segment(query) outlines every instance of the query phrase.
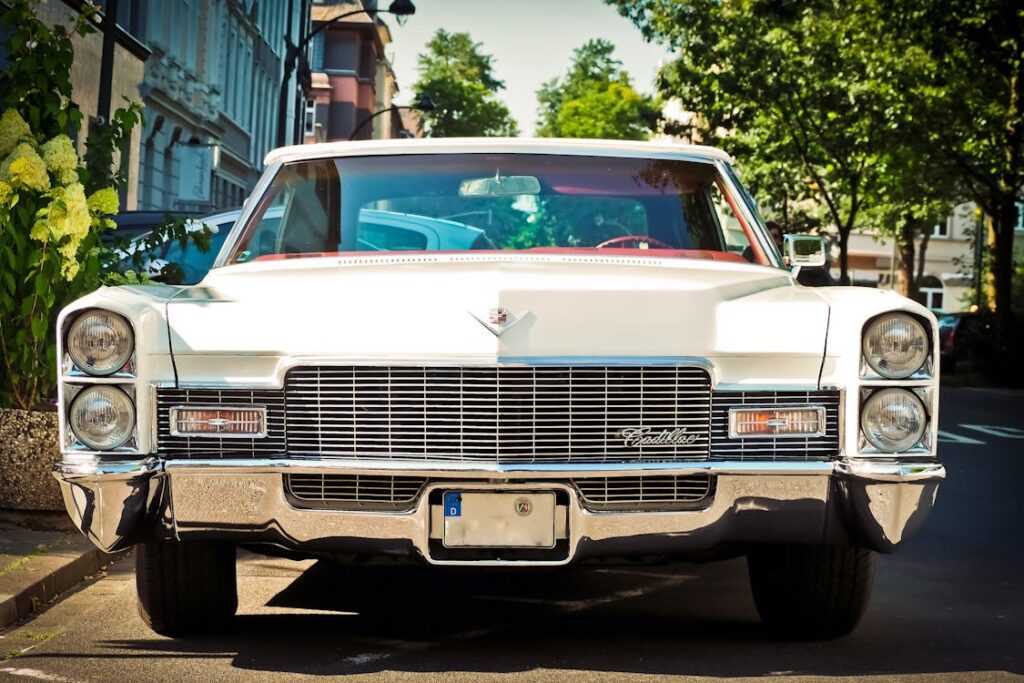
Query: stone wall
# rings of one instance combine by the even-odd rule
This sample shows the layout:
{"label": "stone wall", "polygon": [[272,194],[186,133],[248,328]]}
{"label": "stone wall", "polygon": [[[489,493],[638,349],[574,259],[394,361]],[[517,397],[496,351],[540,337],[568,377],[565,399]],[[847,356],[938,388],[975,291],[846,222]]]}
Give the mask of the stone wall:
{"label": "stone wall", "polygon": [[60,458],[57,412],[28,411],[13,409],[0,409],[0,509],[35,510],[65,510],[58,483],[51,473],[52,467]]}

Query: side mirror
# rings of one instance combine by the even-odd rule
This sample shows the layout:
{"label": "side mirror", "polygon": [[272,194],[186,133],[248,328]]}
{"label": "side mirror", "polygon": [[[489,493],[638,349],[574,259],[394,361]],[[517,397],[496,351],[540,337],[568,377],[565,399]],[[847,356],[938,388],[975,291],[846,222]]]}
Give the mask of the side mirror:
{"label": "side mirror", "polygon": [[793,234],[784,236],[784,253],[789,266],[793,268],[803,267],[810,268],[818,268],[826,265],[826,244],[824,238],[818,236]]}

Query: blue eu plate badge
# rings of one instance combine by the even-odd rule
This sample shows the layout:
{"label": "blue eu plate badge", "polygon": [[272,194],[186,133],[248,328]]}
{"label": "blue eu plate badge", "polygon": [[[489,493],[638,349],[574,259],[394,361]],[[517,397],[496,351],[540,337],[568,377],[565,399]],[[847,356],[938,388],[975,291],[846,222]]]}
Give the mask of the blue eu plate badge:
{"label": "blue eu plate badge", "polygon": [[460,517],[462,501],[461,493],[457,491],[446,491],[443,496],[444,512],[445,517]]}

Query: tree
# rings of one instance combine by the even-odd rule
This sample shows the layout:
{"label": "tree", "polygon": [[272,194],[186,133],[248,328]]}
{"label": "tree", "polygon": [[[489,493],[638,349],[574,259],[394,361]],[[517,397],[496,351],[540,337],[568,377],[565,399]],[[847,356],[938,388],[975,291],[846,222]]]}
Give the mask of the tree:
{"label": "tree", "polygon": [[540,104],[540,119],[536,134],[545,137],[628,139],[646,139],[658,119],[658,111],[650,98],[641,95],[631,86],[628,73],[621,68],[621,62],[613,57],[614,44],[602,39],[592,39],[574,51],[573,61],[565,76],[546,82],[537,93]]}
{"label": "tree", "polygon": [[100,286],[99,233],[114,226],[110,216],[119,211],[116,188],[97,184],[89,189],[91,178],[67,132],[77,128],[82,116],[71,100],[70,66],[73,60],[72,35],[90,32],[89,18],[96,8],[85,6],[68,33],[63,26],[48,27],[35,16],[31,0],[18,0],[2,14],[2,24],[9,32],[6,45],[10,63],[0,75],[0,276],[0,406],[35,410],[54,388],[57,363],[54,328],[57,312],[67,303]]}
{"label": "tree", "polygon": [[494,76],[491,56],[481,52],[479,43],[474,42],[468,33],[451,33],[439,28],[427,45],[427,51],[419,56],[419,79],[414,86],[416,97],[430,96],[436,108],[423,114],[428,135],[432,137],[477,136],[514,136],[518,134],[517,126],[506,105],[497,98],[497,93],[504,88],[504,83]]}
{"label": "tree", "polygon": [[1024,4],[1016,0],[914,0],[903,6],[889,27],[892,33],[901,32],[922,45],[930,60],[909,89],[924,129],[924,141],[945,157],[973,199],[987,214],[994,237],[990,266],[994,285],[997,326],[1005,352],[1013,350],[1013,308],[1014,240],[1024,175]]}
{"label": "tree", "polygon": [[849,284],[848,239],[860,222],[865,204],[872,205],[882,190],[886,167],[881,163],[908,111],[900,105],[899,79],[894,77],[904,60],[914,58],[906,44],[883,44],[880,39],[881,13],[864,12],[865,1],[820,0],[803,4],[750,0],[723,3],[716,0],[609,0],[638,25],[647,36],[668,42],[681,56],[661,71],[661,94],[680,98],[685,108],[701,114],[694,118],[697,136],[711,143],[727,142],[742,161],[745,170],[765,166],[782,175],[755,171],[752,175],[768,182],[756,190],[772,204],[808,196],[821,204],[838,233],[841,282]]}

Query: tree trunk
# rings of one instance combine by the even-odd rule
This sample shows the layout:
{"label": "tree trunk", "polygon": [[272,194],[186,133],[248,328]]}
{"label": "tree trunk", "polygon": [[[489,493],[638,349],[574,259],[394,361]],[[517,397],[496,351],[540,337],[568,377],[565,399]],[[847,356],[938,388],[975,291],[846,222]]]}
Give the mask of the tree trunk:
{"label": "tree trunk", "polygon": [[926,255],[931,235],[931,231],[925,231],[919,249],[917,265],[917,271],[913,283],[914,292],[916,293],[924,274]]}
{"label": "tree trunk", "polygon": [[1002,194],[992,203],[996,208],[996,214],[993,218],[995,237],[992,264],[992,272],[995,289],[995,303],[997,322],[1005,348],[1013,348],[1013,329],[1012,290],[1013,268],[1013,247],[1015,227],[1017,222],[1016,198],[1012,192]]}
{"label": "tree trunk", "polygon": [[840,284],[846,286],[851,284],[848,271],[848,242],[851,229],[839,227],[839,247],[840,251],[839,255],[840,267]]}
{"label": "tree trunk", "polygon": [[912,299],[915,293],[914,280],[915,251],[914,238],[916,231],[916,223],[911,216],[906,216],[903,221],[898,232],[899,263],[897,289],[901,295]]}

